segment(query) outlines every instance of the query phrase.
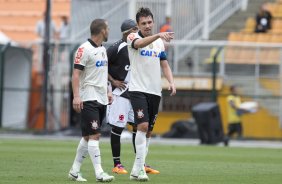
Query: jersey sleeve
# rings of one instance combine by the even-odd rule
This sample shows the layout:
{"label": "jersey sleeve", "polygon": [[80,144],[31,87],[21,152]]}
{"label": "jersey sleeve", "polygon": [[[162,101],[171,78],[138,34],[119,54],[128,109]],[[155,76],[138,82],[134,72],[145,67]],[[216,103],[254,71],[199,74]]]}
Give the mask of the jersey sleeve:
{"label": "jersey sleeve", "polygon": [[127,42],[128,48],[132,48],[137,50],[138,49],[134,47],[134,43],[138,38],[135,33],[130,33],[132,34],[129,34],[127,38]]}
{"label": "jersey sleeve", "polygon": [[160,42],[159,40],[161,47],[160,61],[161,60],[167,60],[167,53],[166,53],[163,41],[160,39]]}
{"label": "jersey sleeve", "polygon": [[83,47],[79,47],[76,52],[75,55],[74,63],[74,67],[75,69],[84,70],[85,65],[86,65],[88,55],[87,57],[87,54],[86,49]]}

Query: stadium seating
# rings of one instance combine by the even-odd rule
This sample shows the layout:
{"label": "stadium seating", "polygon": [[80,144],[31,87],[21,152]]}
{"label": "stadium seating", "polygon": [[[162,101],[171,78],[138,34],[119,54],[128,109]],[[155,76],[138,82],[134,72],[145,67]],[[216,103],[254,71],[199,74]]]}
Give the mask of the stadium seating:
{"label": "stadium seating", "polygon": [[254,18],[250,17],[249,17],[246,22],[245,24],[245,28],[241,31],[246,33],[250,33],[254,32],[256,22]]}
{"label": "stadium seating", "polygon": [[280,88],[280,81],[277,79],[261,78],[260,81],[261,86],[264,88],[269,90],[273,95],[277,95],[277,96],[281,95]]}
{"label": "stadium seating", "polygon": [[[10,38],[15,41],[22,42],[27,41],[31,41],[37,39],[37,34],[36,36],[35,30],[36,22],[41,19],[42,15],[45,10],[46,2],[45,0],[0,0],[0,30]],[[59,26],[61,22],[60,17],[64,15],[69,17],[70,13],[70,0],[52,0],[52,20],[55,22],[56,26]]]}
{"label": "stadium seating", "polygon": [[[255,27],[255,20],[253,17],[249,17],[245,23],[245,27],[241,31],[237,33],[231,32],[228,37],[228,41],[233,42],[239,41],[246,43],[250,42],[251,43],[282,43],[282,18],[282,4],[282,0],[277,0],[271,3],[267,3],[267,8],[271,13],[273,17],[271,30],[268,31],[268,33],[254,33]],[[264,64],[268,65],[279,64],[281,59],[281,53],[280,49],[276,48],[267,48],[261,47],[258,49],[254,47],[249,47],[245,46],[242,48],[231,46],[226,46],[225,51],[225,62],[235,64],[256,64],[257,62],[260,64]]]}
{"label": "stadium seating", "polygon": [[[265,48],[261,47],[258,49],[254,47],[251,47],[245,46],[242,48],[237,47],[233,46],[227,46],[225,49],[225,62],[227,63],[238,64],[255,64],[259,61],[259,64],[279,64],[281,56],[280,51],[278,48]],[[263,33],[259,34],[255,33],[237,33],[231,32],[228,38],[228,41],[234,42],[239,41],[247,43],[281,43],[282,41],[282,35],[276,34],[267,34]]]}

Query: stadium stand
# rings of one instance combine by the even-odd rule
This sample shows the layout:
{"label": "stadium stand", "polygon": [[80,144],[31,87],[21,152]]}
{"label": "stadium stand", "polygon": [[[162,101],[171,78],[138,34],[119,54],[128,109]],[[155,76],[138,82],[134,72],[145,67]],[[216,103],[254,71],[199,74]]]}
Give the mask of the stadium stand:
{"label": "stadium stand", "polygon": [[265,78],[261,78],[260,81],[260,83],[264,88],[269,90],[269,92],[270,90],[272,94],[277,95],[281,95],[280,88],[280,83],[278,79]]}
{"label": "stadium stand", "polygon": [[[29,41],[35,40],[38,38],[35,32],[35,26],[37,21],[41,19],[42,15],[45,10],[46,0],[0,0],[0,30],[5,34],[11,39],[18,42]],[[70,17],[70,0],[52,0],[52,19],[58,27],[60,23],[60,17],[64,15]]]}

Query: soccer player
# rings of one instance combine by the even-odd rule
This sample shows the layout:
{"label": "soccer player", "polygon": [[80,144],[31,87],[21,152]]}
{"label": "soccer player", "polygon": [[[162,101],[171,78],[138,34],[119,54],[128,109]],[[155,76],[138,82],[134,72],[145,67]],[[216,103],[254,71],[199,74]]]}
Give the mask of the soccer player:
{"label": "soccer player", "polygon": [[[134,125],[134,116],[132,107],[129,99],[128,88],[128,84],[130,77],[130,64],[129,62],[127,45],[126,41],[127,37],[130,33],[134,33],[138,31],[137,25],[135,21],[130,19],[124,20],[121,26],[121,30],[123,37],[107,49],[107,53],[109,62],[109,80],[113,87],[113,103],[109,107],[108,121],[112,128],[111,133],[111,145],[114,167],[112,170],[113,173],[122,174],[128,174],[121,162],[120,157],[121,147],[120,138],[123,131],[127,123],[131,124],[133,128],[133,133],[132,140],[135,153],[135,137],[137,129],[136,125]],[[145,165],[145,169],[147,173],[154,174],[158,174],[160,171],[155,170],[147,165]]]}
{"label": "soccer player", "polygon": [[135,141],[136,151],[136,155],[133,167],[130,176],[131,180],[145,181],[149,180],[144,168],[145,160],[148,150],[151,134],[154,127],[154,124],[158,114],[158,110],[161,97],[161,92],[162,88],[161,83],[161,68],[165,77],[169,83],[169,90],[172,90],[171,95],[175,95],[176,91],[171,70],[166,57],[163,40],[168,42],[173,39],[174,33],[172,32],[166,32],[158,33],[153,35],[152,32],[154,24],[154,18],[149,8],[145,8],[141,7],[136,14],[136,21],[140,31],[137,33],[131,33],[127,38],[128,50],[131,69],[131,76],[129,86],[129,91],[130,99],[133,109],[135,122],[137,125],[137,131]]}
{"label": "soccer player", "polygon": [[78,145],[75,159],[68,175],[70,179],[77,181],[88,181],[80,175],[80,168],[84,159],[88,152],[94,167],[97,182],[109,182],[113,180],[115,176],[111,176],[104,172],[101,165],[101,155],[99,145],[100,129],[102,121],[106,113],[106,105],[112,102],[112,93],[110,89],[108,89],[108,62],[106,50],[102,43],[107,41],[109,32],[108,24],[106,20],[102,19],[95,19],[90,26],[91,38],[89,39],[78,48],[74,62],[74,68],[72,76],[73,97],[74,95],[73,103],[73,107],[76,112],[81,113],[81,122],[82,138]]}

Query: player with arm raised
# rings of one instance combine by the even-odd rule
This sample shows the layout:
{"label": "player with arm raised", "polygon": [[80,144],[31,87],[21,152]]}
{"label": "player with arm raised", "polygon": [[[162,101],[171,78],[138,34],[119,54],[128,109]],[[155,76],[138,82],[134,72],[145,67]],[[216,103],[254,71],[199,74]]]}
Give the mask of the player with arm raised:
{"label": "player with arm raised", "polygon": [[160,103],[162,87],[161,84],[161,68],[164,75],[169,83],[169,88],[171,91],[171,95],[175,95],[176,91],[171,70],[167,60],[164,45],[162,39],[168,42],[173,39],[174,33],[172,32],[165,32],[154,34],[152,34],[154,23],[153,15],[149,8],[140,8],[136,15],[136,21],[140,31],[137,33],[131,33],[127,38],[128,49],[131,69],[131,76],[129,86],[129,94],[134,113],[134,118],[137,125],[137,131],[135,140],[136,150],[136,155],[133,167],[130,176],[131,180],[145,181],[149,180],[144,167],[146,155],[147,155],[151,136],[158,113],[159,103]]}

